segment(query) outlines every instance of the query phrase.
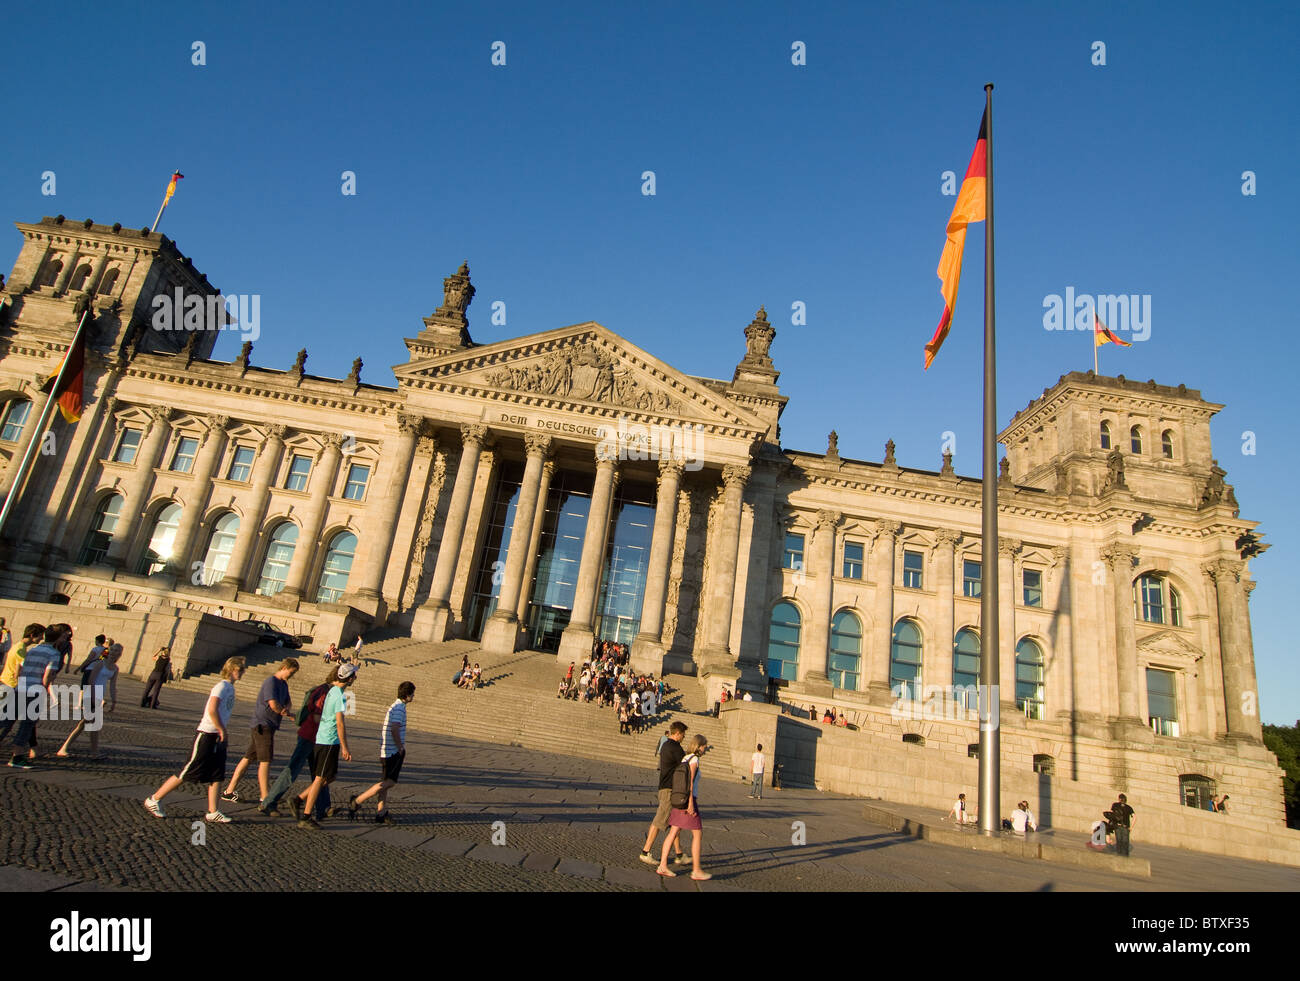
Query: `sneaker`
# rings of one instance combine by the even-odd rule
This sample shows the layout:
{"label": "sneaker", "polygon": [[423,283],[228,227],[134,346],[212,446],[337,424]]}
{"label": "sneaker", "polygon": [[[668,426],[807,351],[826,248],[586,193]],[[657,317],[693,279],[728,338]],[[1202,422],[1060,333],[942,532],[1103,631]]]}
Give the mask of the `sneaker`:
{"label": "sneaker", "polygon": [[277,805],[269,807],[269,808],[259,804],[256,811],[263,816],[267,817],[278,818],[284,815]]}
{"label": "sneaker", "polygon": [[396,822],[387,809],[384,812],[378,813],[374,819],[374,823],[379,824],[387,824],[389,825],[397,823]]}
{"label": "sneaker", "polygon": [[158,818],[164,818],[166,815],[161,803],[152,797],[148,797],[143,803],[145,808],[154,816]]}
{"label": "sneaker", "polygon": [[234,802],[239,802],[241,799],[237,791],[232,790],[230,791],[223,791],[220,796],[221,801]]}
{"label": "sneaker", "polygon": [[336,806],[332,804],[322,812],[322,818],[332,818],[336,812]]}
{"label": "sneaker", "polygon": [[301,798],[295,796],[291,800],[291,807],[295,818],[300,822],[303,821],[305,804]]}
{"label": "sneaker", "polygon": [[650,865],[658,865],[658,859],[657,859],[649,853],[643,851],[638,856],[639,860]]}
{"label": "sneaker", "polygon": [[692,865],[692,858],[688,855],[684,853],[677,853],[673,860],[673,864],[680,866]]}
{"label": "sneaker", "polygon": [[34,767],[30,760],[24,757],[20,757],[11,759],[7,766],[22,769],[33,769]]}
{"label": "sneaker", "polygon": [[298,820],[297,825],[300,829],[303,828],[321,830],[321,825],[313,818],[306,817]]}
{"label": "sneaker", "polygon": [[209,823],[224,823],[222,824],[232,823],[231,818],[218,811],[206,813],[205,820]]}
{"label": "sneaker", "polygon": [[[360,806],[357,801],[358,795],[354,794],[350,796],[347,807],[349,820],[355,822],[360,810]],[[378,823],[379,818],[377,813],[376,820]]]}

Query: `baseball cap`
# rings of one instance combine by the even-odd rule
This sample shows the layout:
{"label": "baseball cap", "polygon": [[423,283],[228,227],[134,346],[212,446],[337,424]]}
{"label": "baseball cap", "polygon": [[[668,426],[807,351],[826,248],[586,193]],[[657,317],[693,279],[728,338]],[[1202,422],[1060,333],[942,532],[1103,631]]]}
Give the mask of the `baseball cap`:
{"label": "baseball cap", "polygon": [[357,674],[358,669],[355,665],[349,664],[343,664],[338,669],[338,676],[339,680],[347,680]]}

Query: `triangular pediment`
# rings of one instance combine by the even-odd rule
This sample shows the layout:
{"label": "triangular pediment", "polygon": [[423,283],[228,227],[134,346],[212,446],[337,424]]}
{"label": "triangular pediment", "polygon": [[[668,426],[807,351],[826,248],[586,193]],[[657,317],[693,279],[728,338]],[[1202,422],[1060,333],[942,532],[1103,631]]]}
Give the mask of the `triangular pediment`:
{"label": "triangular pediment", "polygon": [[1137,646],[1138,650],[1149,658],[1154,657],[1178,660],[1200,660],[1205,652],[1188,641],[1177,630],[1163,629],[1138,639]]}
{"label": "triangular pediment", "polygon": [[587,413],[600,416],[625,415],[642,421],[691,423],[730,435],[757,438],[768,429],[762,421],[696,380],[643,351],[597,323],[590,322],[419,360],[393,368],[400,387],[483,398],[507,404]]}

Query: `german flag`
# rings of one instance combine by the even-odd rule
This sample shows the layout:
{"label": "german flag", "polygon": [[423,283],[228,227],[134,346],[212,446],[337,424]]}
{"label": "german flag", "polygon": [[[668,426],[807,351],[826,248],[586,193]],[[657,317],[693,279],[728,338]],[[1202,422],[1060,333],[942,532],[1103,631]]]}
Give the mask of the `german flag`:
{"label": "german flag", "polygon": [[948,333],[954,312],[960,277],[967,227],[969,223],[983,221],[986,215],[986,189],[988,126],[987,108],[982,118],[976,144],[947,227],[947,238],[937,270],[945,303],[944,311],[932,339],[925,347],[925,369],[929,368]]}
{"label": "german flag", "polygon": [[1131,343],[1123,340],[1114,333],[1101,321],[1094,307],[1094,346],[1098,347],[1110,343],[1125,347],[1132,347]]}
{"label": "german flag", "polygon": [[[51,393],[51,398],[57,400],[57,404],[64,419],[69,424],[77,422],[81,417],[83,406],[85,348],[84,332],[79,331],[77,338],[65,356],[58,369],[48,377],[42,386],[41,392]],[[62,383],[54,390],[60,371],[64,375]]]}
{"label": "german flag", "polygon": [[170,181],[166,190],[163,205],[164,209],[170,201],[175,192],[178,181],[185,176],[176,170],[171,177]]}

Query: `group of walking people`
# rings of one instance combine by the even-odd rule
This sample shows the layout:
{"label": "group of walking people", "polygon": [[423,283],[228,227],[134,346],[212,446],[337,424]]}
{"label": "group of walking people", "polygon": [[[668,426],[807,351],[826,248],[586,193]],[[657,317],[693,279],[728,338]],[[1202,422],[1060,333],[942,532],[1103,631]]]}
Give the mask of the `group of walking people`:
{"label": "group of walking people", "polygon": [[[287,657],[259,689],[251,724],[248,747],[224,791],[218,790],[226,772],[229,721],[235,704],[235,684],[242,678],[247,663],[239,656],[227,659],[205,705],[186,764],[143,802],[146,809],[157,818],[166,817],[161,801],[184,782],[207,784],[206,822],[229,824],[232,820],[219,809],[218,799],[230,802],[242,801],[237,785],[250,765],[257,763],[258,813],[269,817],[282,816],[278,806],[304,767],[310,766],[309,786],[291,798],[291,807],[299,827],[319,829],[321,820],[333,813],[328,789],[338,775],[340,761],[352,762],[346,718],[351,714],[350,690],[357,679],[358,667],[351,663],[336,664],[324,681],[309,692],[295,717],[287,683],[299,671],[299,662]],[[392,822],[387,803],[388,791],[398,782],[405,757],[406,707],[415,697],[415,685],[408,681],[399,684],[396,699],[387,709],[380,733],[380,780],[360,794],[350,796],[347,807],[348,818],[356,821],[363,803],[376,798],[375,823]],[[284,719],[292,717],[297,720],[297,742],[288,764],[273,783],[269,780],[276,735]]]}

